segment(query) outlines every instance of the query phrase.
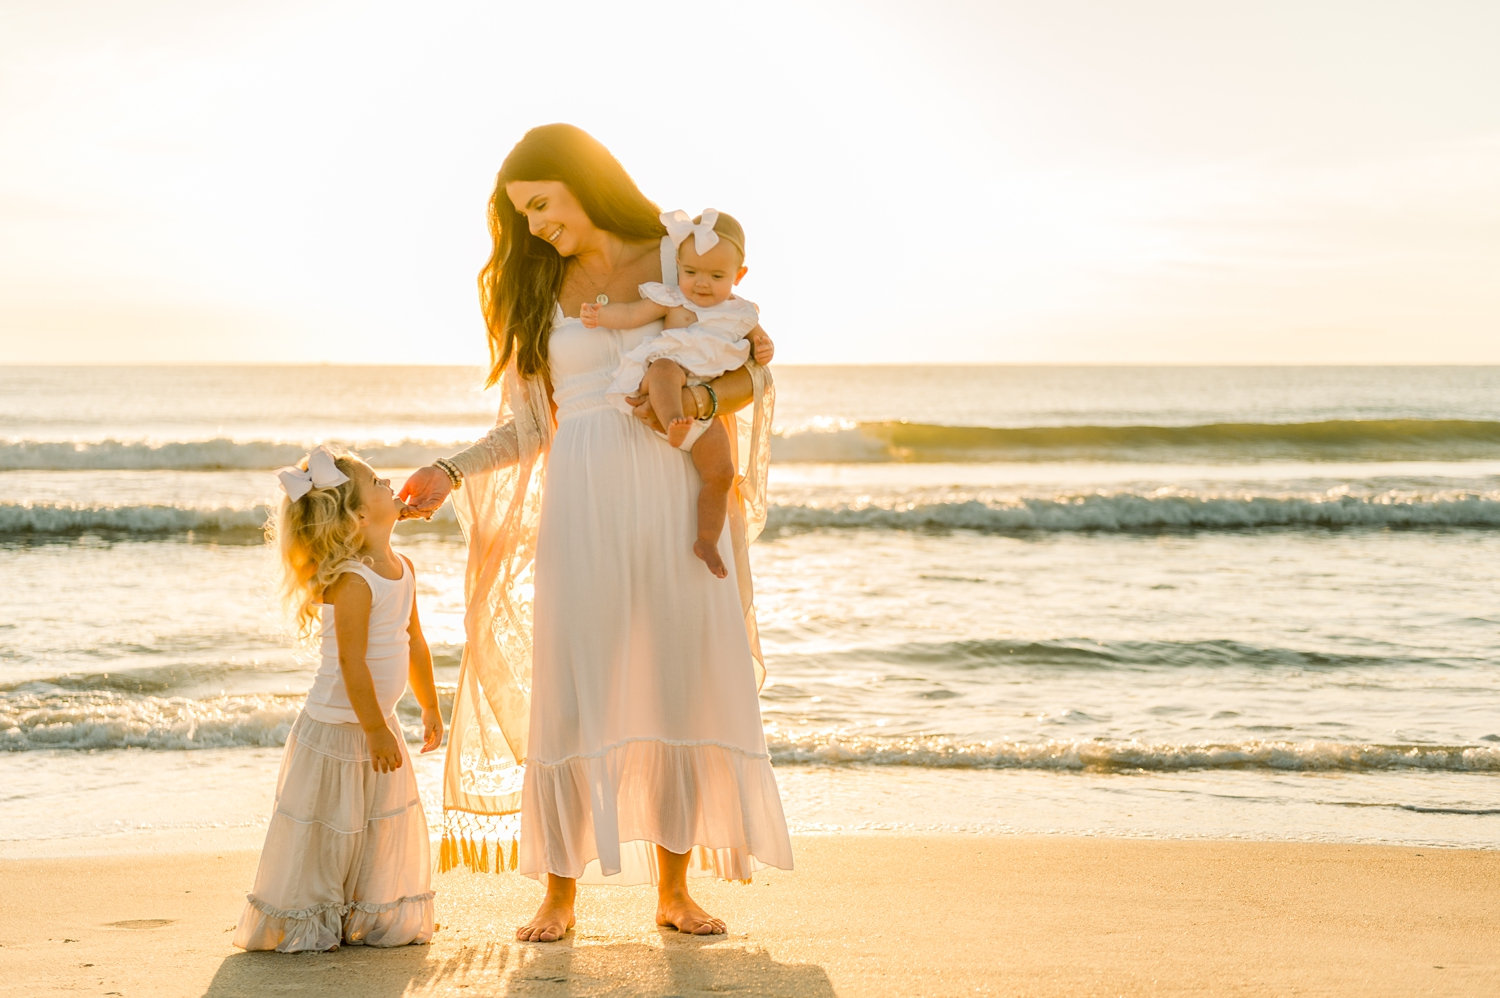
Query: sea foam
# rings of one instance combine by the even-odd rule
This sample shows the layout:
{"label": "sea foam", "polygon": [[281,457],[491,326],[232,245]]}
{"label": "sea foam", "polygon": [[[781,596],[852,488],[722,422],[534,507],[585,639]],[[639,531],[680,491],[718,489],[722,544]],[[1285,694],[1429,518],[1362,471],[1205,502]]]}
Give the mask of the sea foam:
{"label": "sea foam", "polygon": [[907,766],[968,769],[1029,769],[1102,772],[1212,770],[1246,770],[1352,772],[1399,769],[1447,772],[1500,772],[1500,746],[1372,744],[1325,741],[1248,741],[1216,744],[1177,744],[1140,741],[1088,740],[1007,741],[967,743],[940,737],[887,738],[855,735],[815,734],[770,740],[771,758],[779,764]]}
{"label": "sea foam", "polygon": [[[0,693],[0,751],[28,751],[53,749],[94,750],[127,748],[174,751],[234,747],[272,747],[282,745],[305,700],[305,693],[230,694],[201,698],[129,695],[105,690],[85,692],[44,691]],[[420,731],[420,715],[408,697],[398,705],[398,714],[410,730],[414,722]],[[440,703],[451,709],[453,687],[439,686]]]}
{"label": "sea foam", "polygon": [[[1500,458],[1500,421],[1437,419],[1374,419],[1276,423],[1238,422],[1176,425],[959,426],[903,421],[880,421],[811,426],[777,433],[772,442],[772,460],[792,463],[1142,461],[1249,462],[1273,460],[1338,461],[1405,460],[1450,461]],[[316,441],[237,440],[222,438],[165,442],[111,439],[80,441],[13,439],[0,441],[0,470],[264,470],[293,463]],[[378,468],[413,468],[470,443],[473,438],[408,438],[399,440],[345,441]]]}
{"label": "sea foam", "polygon": [[[198,508],[159,504],[131,505],[28,502],[24,503],[0,503],[0,536],[53,535],[73,536],[85,534],[138,535],[204,534],[225,535],[224,539],[260,540],[271,511],[266,506]],[[406,521],[401,528],[404,532],[423,530],[456,531],[458,527],[450,507],[444,507],[429,521]]]}
{"label": "sea foam", "polygon": [[[1294,529],[1385,528],[1415,530],[1455,528],[1492,529],[1500,526],[1500,495],[1487,492],[1415,497],[1403,494],[1364,496],[1211,496],[1120,493],[1019,499],[1007,502],[970,501],[923,503],[812,505],[772,505],[767,526],[773,533],[812,530],[964,530],[990,534],[1090,532],[1105,533],[1164,533],[1180,531],[1244,531]],[[104,505],[0,502],[0,536],[107,534],[150,535],[205,533],[256,539],[269,513],[264,506],[199,508],[164,505]],[[431,520],[404,523],[403,529],[456,533],[458,527],[449,507],[445,507]]]}
{"label": "sea foam", "polygon": [[[1020,769],[1102,772],[1212,770],[1359,772],[1386,770],[1500,773],[1500,746],[1354,743],[1315,740],[1297,741],[1248,740],[1235,742],[1182,744],[1129,740],[1074,739],[970,742],[941,736],[882,737],[830,731],[789,735],[773,733],[767,740],[772,761],[778,765],[867,766],[906,766],[981,770]],[[83,692],[36,692],[0,693],[0,751],[136,749],[174,751],[232,747],[272,747],[282,745],[303,702],[303,694],[270,693],[226,695],[204,698],[136,696],[105,691]],[[410,739],[419,728],[419,716],[406,699],[399,708]],[[450,708],[455,689],[440,686],[440,700]]]}

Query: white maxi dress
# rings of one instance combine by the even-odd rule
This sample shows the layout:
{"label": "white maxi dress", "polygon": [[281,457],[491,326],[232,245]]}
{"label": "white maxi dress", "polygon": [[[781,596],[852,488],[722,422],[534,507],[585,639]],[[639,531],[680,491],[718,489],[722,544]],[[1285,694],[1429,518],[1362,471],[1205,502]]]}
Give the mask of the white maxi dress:
{"label": "white maxi dress", "polygon": [[[519,871],[539,879],[546,874],[625,884],[656,881],[655,843],[677,853],[694,852],[693,872],[745,880],[762,865],[792,868],[792,850],[762,728],[756,681],[727,530],[719,543],[730,575],[717,580],[692,552],[700,479],[689,459],[608,401],[606,392],[623,355],[660,331],[660,322],[630,330],[589,329],[558,311],[548,347],[557,416],[537,537],[530,733],[522,796]],[[675,285],[675,252],[663,240],[663,280]]]}

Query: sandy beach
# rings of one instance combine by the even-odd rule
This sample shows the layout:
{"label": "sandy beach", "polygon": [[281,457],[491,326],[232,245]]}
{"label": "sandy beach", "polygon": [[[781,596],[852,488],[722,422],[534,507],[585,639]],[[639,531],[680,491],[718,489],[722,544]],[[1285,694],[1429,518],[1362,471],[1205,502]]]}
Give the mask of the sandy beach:
{"label": "sandy beach", "polygon": [[243,954],[229,947],[230,933],[257,858],[251,850],[0,860],[7,901],[0,913],[0,995],[230,996],[279,994],[620,996],[737,994],[798,996],[955,995],[1481,995],[1500,993],[1500,852],[1326,844],[1136,840],[1107,838],[855,835],[799,837],[796,872],[767,871],[750,885],[703,883],[700,898],[731,925],[729,937],[696,939],[653,928],[650,888],[592,888],[583,895],[578,928],[558,945],[512,943],[511,927],[530,913],[540,892],[534,882],[511,876],[448,874],[437,877],[439,930],[430,946],[383,951],[353,947],[322,955]]}

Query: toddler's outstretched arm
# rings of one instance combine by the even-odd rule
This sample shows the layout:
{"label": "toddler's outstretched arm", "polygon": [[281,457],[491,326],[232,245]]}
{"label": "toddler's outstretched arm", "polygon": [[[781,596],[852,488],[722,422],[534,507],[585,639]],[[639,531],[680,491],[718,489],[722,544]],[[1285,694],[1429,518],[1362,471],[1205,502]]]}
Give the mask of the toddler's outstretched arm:
{"label": "toddler's outstretched arm", "polygon": [[647,299],[642,299],[636,302],[600,304],[586,301],[580,308],[580,317],[586,328],[631,329],[662,318],[667,315],[670,308]]}
{"label": "toddler's outstretched arm", "polygon": [[372,596],[368,583],[354,572],[344,572],[328,588],[323,598],[334,607],[340,670],[351,706],[367,738],[373,767],[377,773],[393,772],[402,765],[400,746],[381,713],[372,678],[366,660],[370,611]]}
{"label": "toddler's outstretched arm", "polygon": [[[410,653],[408,681],[414,696],[421,708],[424,736],[421,752],[426,753],[437,749],[441,744],[444,728],[435,687],[430,650],[421,628],[416,600],[413,598],[408,627]],[[403,559],[415,578],[415,571],[409,559],[402,555]]]}

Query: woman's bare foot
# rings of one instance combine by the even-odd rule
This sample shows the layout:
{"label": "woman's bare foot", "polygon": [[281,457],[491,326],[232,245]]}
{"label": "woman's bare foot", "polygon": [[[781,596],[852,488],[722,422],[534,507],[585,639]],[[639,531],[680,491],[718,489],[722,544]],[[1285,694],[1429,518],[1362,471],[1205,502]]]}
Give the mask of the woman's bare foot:
{"label": "woman's bare foot", "polygon": [[705,562],[712,574],[716,577],[722,579],[727,576],[727,570],[718,552],[717,544],[700,538],[694,543],[693,548],[695,555]]}
{"label": "woman's bare foot", "polygon": [[723,921],[710,915],[684,891],[670,894],[659,894],[659,899],[656,922],[659,926],[676,928],[680,932],[697,935],[713,935],[727,933],[727,926]]}
{"label": "woman's bare foot", "polygon": [[674,447],[680,447],[692,428],[695,421],[687,416],[671,420],[666,430],[668,442]]}
{"label": "woman's bare foot", "polygon": [[576,881],[550,875],[548,890],[533,919],[516,929],[516,940],[530,942],[550,942],[559,940],[575,925],[574,908]]}

